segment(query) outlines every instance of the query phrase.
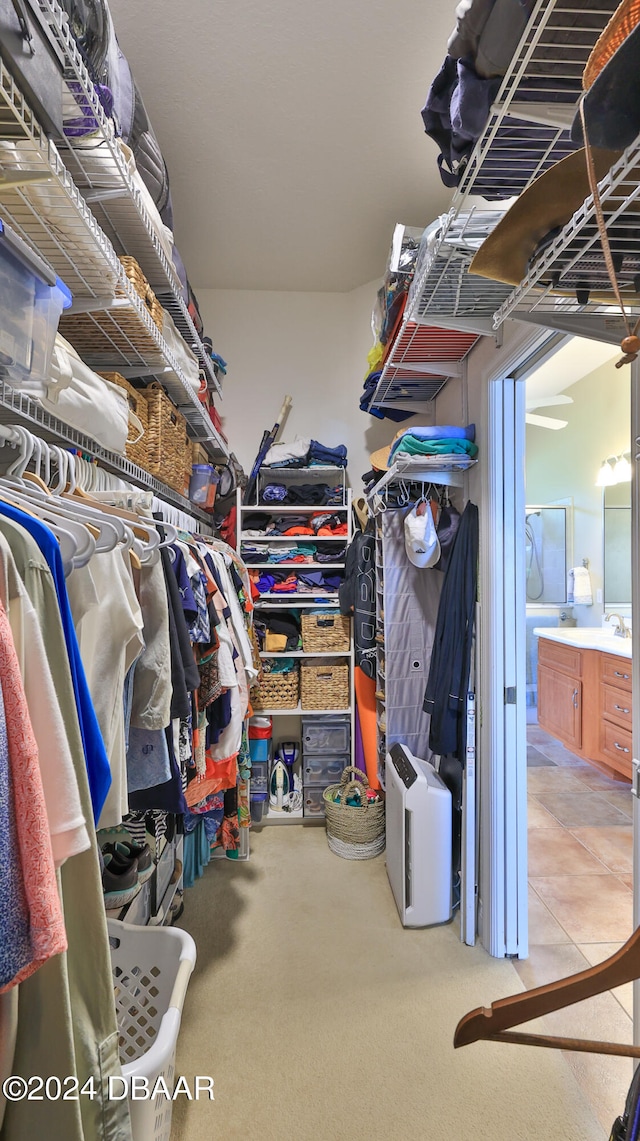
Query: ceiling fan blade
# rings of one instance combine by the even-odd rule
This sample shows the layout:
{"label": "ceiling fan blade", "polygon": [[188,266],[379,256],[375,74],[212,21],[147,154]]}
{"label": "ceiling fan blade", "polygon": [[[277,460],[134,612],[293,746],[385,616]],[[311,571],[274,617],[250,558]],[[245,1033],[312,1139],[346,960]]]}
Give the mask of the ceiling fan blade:
{"label": "ceiling fan blade", "polygon": [[553,396],[525,401],[527,410],[533,410],[539,408],[552,407],[562,405],[573,404],[573,398],[562,394]]}
{"label": "ceiling fan blade", "polygon": [[532,413],[526,413],[525,419],[527,424],[553,430],[559,430],[565,428],[569,422],[554,418],[536,415]]}

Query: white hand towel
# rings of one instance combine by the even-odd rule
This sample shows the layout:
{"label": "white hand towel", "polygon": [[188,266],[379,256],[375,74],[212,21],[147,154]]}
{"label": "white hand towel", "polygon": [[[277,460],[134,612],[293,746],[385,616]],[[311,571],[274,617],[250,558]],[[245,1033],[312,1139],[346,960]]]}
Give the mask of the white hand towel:
{"label": "white hand towel", "polygon": [[591,581],[589,570],[585,567],[582,566],[573,568],[574,584],[574,592],[573,603],[579,605],[592,605],[593,601]]}
{"label": "white hand towel", "polygon": [[574,601],[574,569],[569,569],[567,573],[567,603],[571,605]]}

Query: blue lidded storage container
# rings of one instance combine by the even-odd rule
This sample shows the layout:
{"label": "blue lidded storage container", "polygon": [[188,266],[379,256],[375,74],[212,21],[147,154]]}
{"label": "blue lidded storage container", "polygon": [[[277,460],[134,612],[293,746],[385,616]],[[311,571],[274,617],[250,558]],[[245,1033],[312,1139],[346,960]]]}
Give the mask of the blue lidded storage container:
{"label": "blue lidded storage container", "polygon": [[34,380],[46,380],[49,375],[53,348],[59,320],[62,312],[72,304],[72,294],[48,263],[0,219],[0,378],[17,387]]}

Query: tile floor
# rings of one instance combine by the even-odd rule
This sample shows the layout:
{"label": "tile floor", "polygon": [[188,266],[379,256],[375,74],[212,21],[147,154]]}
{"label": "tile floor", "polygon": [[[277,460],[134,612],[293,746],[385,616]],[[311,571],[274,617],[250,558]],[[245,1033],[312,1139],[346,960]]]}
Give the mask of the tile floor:
{"label": "tile floor", "polygon": [[[630,785],[606,776],[580,759],[536,724],[528,724],[529,933],[530,957],[515,964],[527,989],[582,970],[612,955],[632,933],[632,813]],[[546,1033],[632,1042],[632,983],[544,1018]],[[632,1060],[598,1055],[567,1053],[566,1057],[602,1125],[606,1138],[616,1116],[620,1113],[632,1073]]]}

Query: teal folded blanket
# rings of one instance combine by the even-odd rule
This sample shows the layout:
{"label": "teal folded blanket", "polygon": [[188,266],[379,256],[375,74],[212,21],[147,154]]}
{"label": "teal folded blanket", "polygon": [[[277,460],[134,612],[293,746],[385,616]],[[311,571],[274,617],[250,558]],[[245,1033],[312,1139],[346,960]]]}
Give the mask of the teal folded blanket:
{"label": "teal folded blanket", "polygon": [[412,455],[426,455],[465,454],[474,459],[478,453],[478,446],[470,440],[462,439],[448,439],[430,440],[420,439],[408,434],[401,438],[395,451],[393,458],[401,453]]}

